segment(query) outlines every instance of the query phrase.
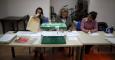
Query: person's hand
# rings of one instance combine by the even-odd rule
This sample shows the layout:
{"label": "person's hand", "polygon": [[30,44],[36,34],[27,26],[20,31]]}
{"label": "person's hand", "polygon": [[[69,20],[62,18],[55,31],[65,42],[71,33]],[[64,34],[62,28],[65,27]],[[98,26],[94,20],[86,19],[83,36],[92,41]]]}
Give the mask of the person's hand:
{"label": "person's hand", "polygon": [[38,17],[40,14],[38,13],[34,16]]}
{"label": "person's hand", "polygon": [[91,31],[89,29],[88,34],[91,34]]}
{"label": "person's hand", "polygon": [[39,17],[40,14],[38,13],[32,17],[34,18],[34,19]]}
{"label": "person's hand", "polygon": [[39,17],[38,18],[39,14],[37,14],[33,16],[34,21],[35,21],[39,22],[40,18]]}

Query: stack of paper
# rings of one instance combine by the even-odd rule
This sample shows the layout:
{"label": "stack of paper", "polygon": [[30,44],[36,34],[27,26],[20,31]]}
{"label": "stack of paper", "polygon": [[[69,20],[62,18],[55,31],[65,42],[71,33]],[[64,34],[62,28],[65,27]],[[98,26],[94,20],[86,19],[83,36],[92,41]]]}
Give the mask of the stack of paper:
{"label": "stack of paper", "polygon": [[16,36],[15,34],[4,34],[0,39],[0,43],[8,43],[12,41]]}

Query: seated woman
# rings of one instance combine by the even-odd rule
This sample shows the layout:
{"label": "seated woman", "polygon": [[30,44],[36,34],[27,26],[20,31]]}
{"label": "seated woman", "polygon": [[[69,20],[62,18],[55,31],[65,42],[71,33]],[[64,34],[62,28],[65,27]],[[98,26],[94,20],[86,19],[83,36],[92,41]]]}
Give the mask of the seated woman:
{"label": "seated woman", "polygon": [[[98,26],[96,20],[95,21],[97,14],[97,12],[93,11],[89,13],[87,17],[82,20],[81,25],[81,30],[86,33],[91,33],[99,31],[98,30]],[[89,53],[92,46],[93,45],[86,45],[88,46],[84,46],[86,47],[85,52],[86,54]]]}
{"label": "seated woman", "polygon": [[[33,32],[37,32],[41,30],[40,27],[41,24],[44,23],[48,22],[48,20],[43,14],[43,9],[40,7],[38,7],[35,12],[35,15],[30,17],[30,18],[28,22],[27,29]],[[43,48],[35,48],[34,50],[35,56],[37,56],[39,51],[40,55],[44,50]]]}
{"label": "seated woman", "polygon": [[92,33],[98,31],[98,26],[96,20],[95,21],[97,14],[98,13],[93,11],[89,13],[87,17],[82,20],[81,25],[81,30],[87,33],[90,32]]}
{"label": "seated woman", "polygon": [[[68,9],[64,8],[63,7],[60,11],[59,15],[56,20],[56,22],[58,22],[65,23],[67,27],[67,30],[72,30],[70,31],[75,30],[74,27],[74,25],[72,21],[69,16],[69,12]],[[72,48],[68,49],[70,48],[59,48],[64,51],[65,55],[67,55],[67,57],[72,50]],[[69,50],[70,50],[70,51],[69,52]]]}
{"label": "seated woman", "polygon": [[72,25],[72,20],[70,19],[68,9],[64,8],[63,7],[60,11],[59,16],[57,18],[56,22],[61,22],[66,24],[67,25],[67,29],[69,29]]}
{"label": "seated woman", "polygon": [[38,7],[35,12],[36,15],[34,16],[37,17],[40,19],[40,24],[48,22],[48,18],[44,16],[43,9],[40,7]]}
{"label": "seated woman", "polygon": [[29,30],[33,32],[37,32],[40,31],[40,26],[43,22],[44,23],[48,22],[48,18],[46,18],[43,14],[43,9],[40,7],[38,7],[35,12],[35,15],[30,17],[29,21],[27,25],[27,30]]}

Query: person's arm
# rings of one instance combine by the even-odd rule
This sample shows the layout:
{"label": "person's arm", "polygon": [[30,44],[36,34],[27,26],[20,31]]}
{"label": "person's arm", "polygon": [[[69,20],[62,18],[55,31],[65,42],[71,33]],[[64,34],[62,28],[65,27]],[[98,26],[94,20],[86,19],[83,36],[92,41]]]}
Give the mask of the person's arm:
{"label": "person's arm", "polygon": [[86,29],[84,27],[85,20],[84,18],[81,22],[81,30],[84,32],[88,33],[90,31]]}
{"label": "person's arm", "polygon": [[72,22],[70,17],[68,16],[67,20],[66,21],[67,28],[68,30],[72,30],[73,28],[73,22]]}
{"label": "person's arm", "polygon": [[92,33],[95,32],[99,31],[98,30],[98,25],[96,21],[95,20],[94,29],[91,30]]}
{"label": "person's arm", "polygon": [[57,16],[55,20],[55,22],[60,23],[62,22],[60,16]]}

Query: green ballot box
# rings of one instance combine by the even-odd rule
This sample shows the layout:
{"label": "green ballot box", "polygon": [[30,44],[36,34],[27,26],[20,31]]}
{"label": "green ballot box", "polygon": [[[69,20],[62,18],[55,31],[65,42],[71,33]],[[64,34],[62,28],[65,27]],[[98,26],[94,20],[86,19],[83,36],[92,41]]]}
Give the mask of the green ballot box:
{"label": "green ballot box", "polygon": [[40,43],[45,44],[66,44],[66,41],[65,36],[43,36],[42,38],[42,42]]}
{"label": "green ballot box", "polygon": [[41,24],[40,28],[43,30],[47,30],[45,31],[50,30],[61,30],[59,29],[67,30],[67,27],[65,23],[44,23],[42,24]]}

